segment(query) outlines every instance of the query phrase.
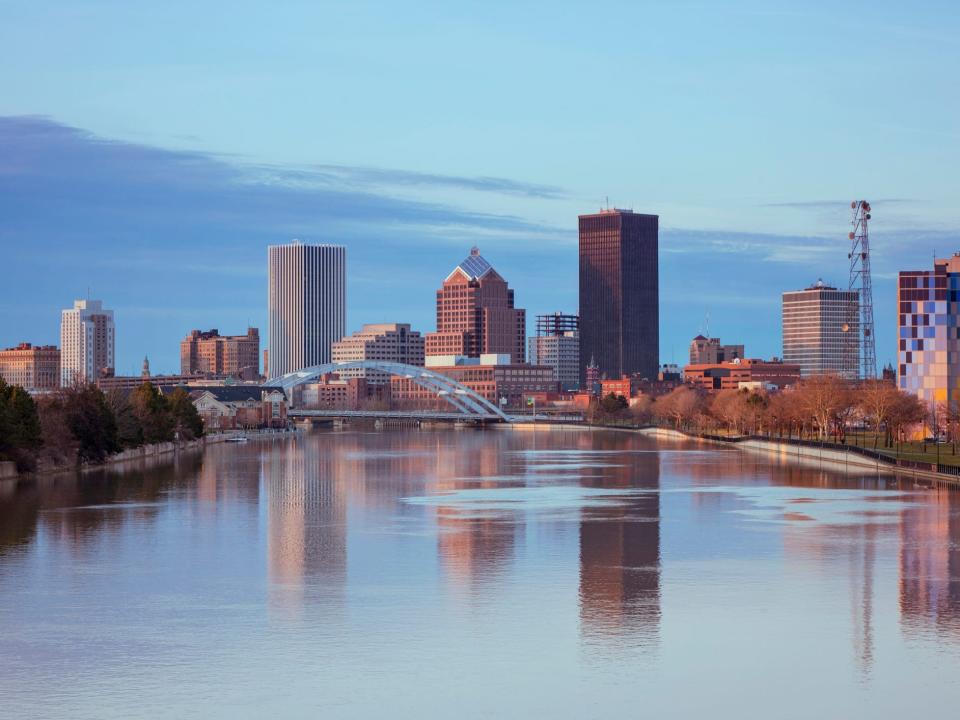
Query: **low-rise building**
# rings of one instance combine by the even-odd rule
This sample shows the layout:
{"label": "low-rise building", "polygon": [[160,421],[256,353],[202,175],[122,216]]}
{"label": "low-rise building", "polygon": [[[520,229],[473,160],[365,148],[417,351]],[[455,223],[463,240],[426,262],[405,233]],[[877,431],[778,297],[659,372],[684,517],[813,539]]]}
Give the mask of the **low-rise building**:
{"label": "low-rise building", "polygon": [[246,335],[221,336],[215,327],[208,331],[193,330],[180,344],[181,375],[195,375],[228,376],[248,380],[259,378],[260,342],[258,328],[248,328]]}
{"label": "low-rise building", "polygon": [[264,428],[282,428],[287,426],[287,403],[283,389],[250,385],[229,386],[195,388],[190,393],[193,402],[204,423],[204,430],[212,432],[226,430]]}
{"label": "low-rise building", "polygon": [[366,378],[344,377],[338,373],[330,373],[321,376],[312,382],[296,386],[293,391],[293,403],[295,407],[306,409],[326,409],[359,410],[368,399],[368,384]]}
{"label": "low-rise building", "polygon": [[800,365],[785,363],[777,359],[767,361],[756,359],[738,359],[730,362],[690,365],[684,368],[684,378],[686,382],[708,391],[756,387],[755,383],[760,383],[765,387],[773,387],[780,389],[799,382],[801,375]]}
{"label": "low-rise building", "polygon": [[691,341],[689,352],[689,364],[694,365],[727,362],[744,357],[744,345],[723,345],[719,338],[710,338],[700,334]]}
{"label": "low-rise building", "polygon": [[[523,407],[526,402],[525,396],[530,393],[557,393],[559,388],[551,367],[509,362],[510,356],[506,354],[485,354],[476,359],[459,356],[440,356],[428,357],[427,366],[432,370],[466,386],[494,404],[503,407]],[[396,404],[424,407],[445,407],[446,401],[435,393],[422,387],[411,379],[397,376],[391,378],[391,398]]]}
{"label": "low-rise building", "polygon": [[[360,361],[379,361],[400,363],[417,366],[424,366],[424,339],[420,332],[412,330],[409,324],[393,323],[365,324],[361,330],[332,344],[331,353],[333,363]],[[348,368],[337,371],[340,378],[363,378],[369,384],[390,385],[390,374],[382,371],[360,368]]]}
{"label": "low-rise building", "polygon": [[21,343],[15,347],[0,350],[0,377],[9,384],[21,386],[29,391],[53,390],[60,386],[61,366],[60,350],[55,346],[34,346],[29,343]]}

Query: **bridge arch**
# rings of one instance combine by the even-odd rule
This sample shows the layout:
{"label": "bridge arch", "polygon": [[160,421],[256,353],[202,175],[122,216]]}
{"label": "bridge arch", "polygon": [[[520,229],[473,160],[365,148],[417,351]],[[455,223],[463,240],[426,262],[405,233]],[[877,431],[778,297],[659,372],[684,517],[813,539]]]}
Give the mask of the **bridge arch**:
{"label": "bridge arch", "polygon": [[450,405],[466,417],[486,417],[493,416],[505,422],[512,421],[501,409],[478,393],[466,386],[428,368],[387,361],[364,360],[322,364],[306,368],[267,380],[266,386],[281,387],[289,398],[291,389],[299,385],[308,383],[324,375],[348,369],[364,369],[375,370],[399,377],[406,378],[441,397]]}

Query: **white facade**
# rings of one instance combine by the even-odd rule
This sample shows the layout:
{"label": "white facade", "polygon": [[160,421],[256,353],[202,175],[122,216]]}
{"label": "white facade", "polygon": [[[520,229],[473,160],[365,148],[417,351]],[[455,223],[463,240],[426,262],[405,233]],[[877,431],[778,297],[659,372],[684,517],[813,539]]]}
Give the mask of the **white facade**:
{"label": "white facade", "polygon": [[[401,363],[423,367],[425,358],[424,337],[417,331],[412,331],[409,324],[389,323],[363,325],[361,330],[334,343],[332,347],[332,362],[341,362],[375,360]],[[369,384],[389,384],[391,375],[381,371],[359,368],[349,368],[336,371],[341,378],[365,378]]]}
{"label": "white facade", "polygon": [[576,331],[571,331],[558,335],[545,335],[528,337],[528,359],[530,364],[550,366],[554,370],[554,375],[563,391],[575,390],[579,388],[580,365],[579,340]]}
{"label": "white facade", "polygon": [[112,370],[116,369],[115,348],[115,331],[113,311],[104,309],[101,300],[75,300],[73,308],[62,310],[61,325],[61,385],[65,387],[78,383],[95,382],[103,370]]}
{"label": "white facade", "polygon": [[838,290],[819,281],[805,290],[784,292],[782,309],[783,359],[785,363],[800,365],[802,377],[821,374],[836,374],[849,379],[858,379],[860,366],[859,355],[860,327],[859,316],[859,293],[855,290]]}
{"label": "white facade", "polygon": [[268,247],[268,377],[273,378],[305,368],[331,362],[331,345],[345,335],[346,295],[345,268],[346,247],[334,245],[308,245],[295,243]]}

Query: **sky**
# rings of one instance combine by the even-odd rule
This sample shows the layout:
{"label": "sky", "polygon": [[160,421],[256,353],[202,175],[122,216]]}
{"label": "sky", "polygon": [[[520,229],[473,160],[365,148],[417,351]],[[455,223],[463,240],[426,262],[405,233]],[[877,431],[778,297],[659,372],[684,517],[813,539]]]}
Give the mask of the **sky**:
{"label": "sky", "polygon": [[434,291],[474,244],[509,282],[528,315],[577,309],[577,215],[609,205],[660,215],[661,361],[684,362],[691,337],[706,330],[760,358],[781,354],[780,293],[817,281],[846,286],[850,200],[869,199],[879,362],[895,360],[896,271],[931,267],[933,257],[960,251],[960,87],[960,4],[943,2],[513,3],[479,2],[61,2],[0,0],[0,247],[4,264],[0,295],[0,345],[58,343],[60,310],[88,293],[116,312],[118,374],[136,374],[146,354],[155,373],[179,371],[179,341],[194,327],[241,334],[250,323],[266,334],[266,246],[296,239],[347,245],[349,331],[366,322],[408,322],[423,332],[435,329]]}

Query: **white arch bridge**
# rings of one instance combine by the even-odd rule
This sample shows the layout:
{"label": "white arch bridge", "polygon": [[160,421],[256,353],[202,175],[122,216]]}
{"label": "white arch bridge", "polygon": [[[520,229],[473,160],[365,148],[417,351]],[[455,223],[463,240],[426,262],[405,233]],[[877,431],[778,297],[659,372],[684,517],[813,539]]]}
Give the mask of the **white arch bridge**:
{"label": "white arch bridge", "polygon": [[507,422],[530,418],[516,418],[509,416],[494,404],[470,388],[428,368],[387,361],[366,360],[323,364],[307,368],[280,376],[267,381],[264,386],[282,388],[289,399],[295,386],[312,382],[324,375],[352,369],[372,370],[407,379],[443,399],[451,408],[447,412],[423,410],[395,411],[373,410],[313,410],[291,409],[290,415],[296,417],[373,417],[380,418],[395,417],[399,418]]}

